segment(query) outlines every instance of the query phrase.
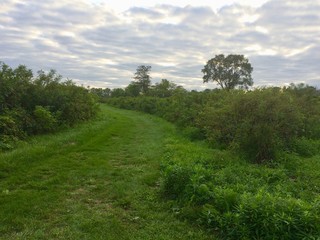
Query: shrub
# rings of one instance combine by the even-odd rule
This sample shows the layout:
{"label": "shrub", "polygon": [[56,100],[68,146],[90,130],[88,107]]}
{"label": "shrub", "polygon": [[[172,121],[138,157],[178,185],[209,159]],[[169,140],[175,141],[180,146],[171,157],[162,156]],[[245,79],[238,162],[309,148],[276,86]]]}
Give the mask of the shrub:
{"label": "shrub", "polygon": [[36,107],[33,113],[35,122],[34,131],[37,134],[47,133],[56,130],[57,126],[57,121],[50,111],[46,108],[41,106],[36,106]]}
{"label": "shrub", "polygon": [[191,140],[203,140],[205,139],[205,135],[203,131],[200,129],[196,127],[190,126],[188,126],[182,129],[182,134],[186,137]]}
{"label": "shrub", "polygon": [[192,173],[190,168],[182,166],[183,165],[167,165],[164,170],[163,173],[164,176],[162,186],[162,191],[164,195],[166,198],[171,199],[181,199],[185,192],[187,185],[191,182],[190,177]]}
{"label": "shrub", "polygon": [[223,106],[219,107],[215,107],[207,106],[199,116],[198,121],[198,126],[205,129],[208,140],[221,146],[229,147],[241,152],[248,158],[256,162],[261,162],[273,159],[275,158],[277,151],[288,149],[292,140],[302,135],[304,130],[304,116],[297,105],[294,98],[290,95],[277,89],[262,89],[251,92],[244,92],[236,91],[230,94],[230,98],[223,100]]}
{"label": "shrub", "polygon": [[0,62],[0,134],[0,141],[4,149],[10,146],[9,142],[15,141],[23,138],[27,135],[50,132],[56,130],[58,124],[64,124],[71,125],[81,121],[87,120],[95,116],[97,112],[97,107],[93,96],[84,88],[76,85],[70,80],[61,83],[62,77],[53,70],[46,73],[40,70],[35,78],[32,71],[21,65],[14,69],[5,64]]}
{"label": "shrub", "polygon": [[0,149],[5,150],[10,149],[12,148],[14,143],[20,138],[24,137],[24,133],[17,122],[12,116],[8,115],[0,115]]}
{"label": "shrub", "polygon": [[303,138],[299,138],[294,140],[291,147],[293,150],[295,152],[301,156],[306,157],[311,157],[319,153],[320,151],[320,141],[305,138],[304,136]]}

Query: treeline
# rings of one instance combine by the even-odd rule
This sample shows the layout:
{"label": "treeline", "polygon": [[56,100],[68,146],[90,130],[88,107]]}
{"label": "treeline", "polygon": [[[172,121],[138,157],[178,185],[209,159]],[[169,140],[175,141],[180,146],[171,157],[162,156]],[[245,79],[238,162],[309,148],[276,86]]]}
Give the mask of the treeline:
{"label": "treeline", "polygon": [[145,96],[154,97],[158,97],[162,98],[169,97],[176,93],[177,92],[186,90],[182,87],[177,85],[172,82],[171,82],[166,79],[162,79],[160,83],[157,83],[153,85],[150,84],[147,89],[145,93],[141,92],[139,84],[135,82],[130,83],[127,87],[123,88],[116,88],[112,89],[108,88],[92,88],[91,87],[90,92],[94,94],[99,98],[101,102],[106,102],[109,98],[124,97],[137,97],[142,95]]}
{"label": "treeline", "polygon": [[53,70],[47,72],[39,71],[35,77],[33,72],[25,66],[21,65],[14,69],[0,61],[0,150],[5,149],[12,148],[12,144],[18,140],[23,139],[29,135],[39,134],[52,132],[64,126],[71,126],[79,122],[87,120],[95,116],[97,112],[97,106],[94,96],[86,89],[76,85],[70,80],[62,81],[62,76],[58,74]]}

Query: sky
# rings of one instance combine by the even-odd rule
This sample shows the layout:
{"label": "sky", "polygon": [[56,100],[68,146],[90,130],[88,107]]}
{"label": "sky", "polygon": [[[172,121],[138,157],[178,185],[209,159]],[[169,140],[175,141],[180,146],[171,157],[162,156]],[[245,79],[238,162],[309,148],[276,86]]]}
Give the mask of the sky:
{"label": "sky", "polygon": [[152,83],[158,82],[162,79],[167,79],[190,90],[195,89],[199,90],[218,87],[213,83],[203,83],[201,70],[208,60],[219,54],[241,54],[248,58],[253,68],[252,78],[255,86],[281,86],[293,83],[303,83],[320,88],[320,0],[216,0],[197,0],[193,1],[179,0],[162,1],[154,0],[119,0],[115,1],[101,0],[0,0],[0,60],[13,68],[22,63],[34,71],[54,69],[63,76],[85,86],[107,88],[126,87],[132,80],[138,65],[151,65]]}

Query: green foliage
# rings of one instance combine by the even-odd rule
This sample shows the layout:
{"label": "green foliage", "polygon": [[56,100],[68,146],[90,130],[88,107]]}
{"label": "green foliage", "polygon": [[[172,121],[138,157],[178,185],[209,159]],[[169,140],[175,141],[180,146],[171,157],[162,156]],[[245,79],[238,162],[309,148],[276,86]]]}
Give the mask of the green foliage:
{"label": "green foliage", "polygon": [[73,82],[67,82],[63,84],[63,89],[62,93],[66,100],[61,105],[59,109],[55,110],[60,112],[60,120],[65,124],[69,125],[73,125],[79,122],[85,121],[93,118],[96,114],[98,109],[95,100],[93,96],[89,94],[88,90],[84,88],[76,86]]}
{"label": "green foliage", "polygon": [[55,118],[49,110],[41,106],[36,106],[34,112],[33,112],[35,123],[35,133],[38,134],[46,133],[51,132],[56,129],[57,120]]}
{"label": "green foliage", "polygon": [[237,86],[240,86],[240,88],[248,89],[248,87],[253,85],[253,81],[251,75],[253,69],[250,64],[248,60],[242,55],[237,55],[231,54],[225,57],[222,53],[209,60],[202,70],[204,74],[203,79],[204,82],[212,81],[217,83],[222,89],[228,90],[233,89]]}
{"label": "green foliage", "polygon": [[28,91],[33,77],[32,71],[28,69],[22,65],[18,66],[16,69],[12,69],[7,65],[1,62],[0,63],[0,114],[4,112],[7,109],[11,109],[19,107],[24,103],[24,98]]}
{"label": "green foliage", "polygon": [[[237,156],[227,151],[211,150],[205,147],[180,139],[167,142],[165,158],[162,167],[162,182],[161,186],[164,197],[170,199],[173,209],[179,217],[195,221],[218,233],[222,239],[315,239],[320,235],[319,180],[319,174],[314,173],[320,170],[319,155],[312,161],[294,161],[293,165],[296,170],[291,169],[292,159],[282,164],[278,164],[276,168],[265,165],[254,165],[242,160]],[[311,167],[315,172],[310,171]]]}
{"label": "green foliage", "polygon": [[296,100],[297,106],[298,104],[300,111],[305,115],[304,122],[304,135],[310,138],[315,139],[320,139],[320,125],[319,121],[320,115],[320,90],[318,90],[314,87],[302,84],[295,85],[291,83],[290,87],[285,89],[285,91],[291,94]]}
{"label": "green foliage", "polygon": [[136,72],[134,76],[136,86],[138,86],[141,94],[147,94],[149,90],[151,84],[151,80],[149,72],[151,70],[151,66],[140,65],[139,67],[138,65]]}
{"label": "green foliage", "polygon": [[198,128],[194,126],[188,126],[182,129],[182,135],[186,137],[191,140],[201,140],[205,139],[205,135],[204,131],[199,128]]}
{"label": "green foliage", "polygon": [[32,71],[21,65],[14,69],[3,63],[0,63],[0,113],[1,123],[0,130],[2,146],[6,146],[12,142],[16,141],[23,138],[27,135],[50,132],[57,130],[60,125],[72,125],[78,122],[90,119],[95,116],[97,109],[93,95],[89,94],[88,90],[81,87],[77,86],[69,80],[61,83],[62,77],[53,70],[46,73],[40,70],[35,78]]}
{"label": "green foliage", "polygon": [[19,128],[14,119],[10,116],[0,116],[0,150],[2,149],[4,150],[13,148],[11,144],[17,140],[22,134]]}
{"label": "green foliage", "polygon": [[295,139],[292,143],[291,147],[295,153],[299,154],[300,156],[307,157],[311,157],[315,155],[320,153],[320,140],[314,140],[303,137],[304,138]]}
{"label": "green foliage", "polygon": [[320,222],[319,213],[319,208],[316,202],[312,204],[299,200],[291,198],[283,198],[271,195],[263,190],[254,195],[246,193],[242,195],[235,208],[230,211],[229,210],[219,214],[215,207],[209,204],[205,205],[202,211],[203,222],[209,227],[215,228],[219,228],[220,234],[223,239],[313,239],[318,236],[320,230],[319,226]]}
{"label": "green foliage", "polygon": [[19,140],[24,139],[31,130],[34,124],[34,120],[31,115],[28,114],[28,112],[21,108],[15,108],[10,110],[6,109],[2,115],[0,115],[0,141],[2,146],[0,149],[11,149]]}
{"label": "green foliage", "polygon": [[131,97],[136,97],[140,95],[140,86],[139,84],[135,82],[131,82],[125,89],[125,95]]}
{"label": "green foliage", "polygon": [[90,88],[90,93],[91,93],[99,98],[100,100],[111,97],[111,91],[112,93],[111,89],[107,88],[104,89],[100,88]]}
{"label": "green foliage", "polygon": [[188,183],[191,181],[190,176],[192,172],[192,170],[183,166],[178,165],[174,164],[176,165],[168,165],[165,170],[164,173],[165,178],[164,176],[163,186],[164,194],[167,198],[172,199],[179,199],[180,195],[184,193]]}
{"label": "green foliage", "polygon": [[172,96],[174,92],[177,88],[177,85],[171,82],[166,79],[162,79],[160,83],[156,83],[154,86],[153,85],[149,91],[149,95],[162,98],[168,97]]}
{"label": "green foliage", "polygon": [[199,125],[206,129],[207,138],[211,141],[221,143],[231,147],[243,153],[247,158],[257,162],[261,162],[268,160],[275,159],[277,151],[287,149],[290,145],[292,140],[303,135],[305,131],[304,117],[305,117],[297,104],[295,99],[289,94],[278,89],[263,89],[250,92],[236,92],[229,94],[229,98],[223,100],[223,106],[217,107],[208,106],[204,108],[198,121]]}
{"label": "green foliage", "polygon": [[17,138],[22,135],[21,131],[19,128],[19,124],[18,126],[17,122],[12,116],[8,115],[3,115],[5,116],[0,116],[0,131],[1,135],[5,135],[10,136],[17,137]]}
{"label": "green foliage", "polygon": [[111,93],[111,97],[121,97],[126,96],[125,90],[121,88],[117,88],[113,89]]}
{"label": "green foliage", "polygon": [[148,113],[154,113],[156,101],[156,99],[152,97],[148,97],[144,96],[145,97],[134,98],[136,97],[125,97],[111,98],[107,100],[107,103],[113,106],[114,106],[125,109],[131,110],[135,110]]}
{"label": "green foliage", "polygon": [[271,195],[262,191],[253,196],[248,195],[244,195],[238,208],[239,214],[239,221],[245,223],[247,228],[246,232],[257,238],[270,239],[278,238],[287,239],[300,239],[307,237],[317,236],[320,230],[319,225],[320,227],[319,209],[317,204],[312,205],[304,201],[290,198],[283,198]]}
{"label": "green foliage", "polygon": [[123,88],[116,88],[112,89],[112,90],[108,88],[104,89],[100,88],[90,88],[90,92],[101,102],[113,102],[111,98],[127,97],[131,98],[132,97],[140,97],[144,96],[148,97],[167,98],[180,92],[186,92],[181,86],[178,86],[172,82],[171,82],[166,79],[162,79],[160,83],[155,83],[155,85],[151,85],[151,82],[149,83],[147,88],[147,92],[143,93],[141,89],[141,83],[138,81],[132,81],[127,87]]}

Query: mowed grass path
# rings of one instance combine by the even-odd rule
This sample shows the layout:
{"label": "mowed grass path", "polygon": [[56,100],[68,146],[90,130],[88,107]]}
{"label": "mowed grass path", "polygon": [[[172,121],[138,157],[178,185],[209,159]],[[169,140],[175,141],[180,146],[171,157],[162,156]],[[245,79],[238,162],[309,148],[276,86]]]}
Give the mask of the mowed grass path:
{"label": "mowed grass path", "polygon": [[168,123],[155,117],[139,113],[111,108],[103,105],[100,119],[60,133],[32,138],[29,143],[11,152],[0,154],[0,239],[212,239],[210,235],[199,229],[177,219],[159,195],[160,162],[162,157],[165,140],[174,134],[174,127]]}

